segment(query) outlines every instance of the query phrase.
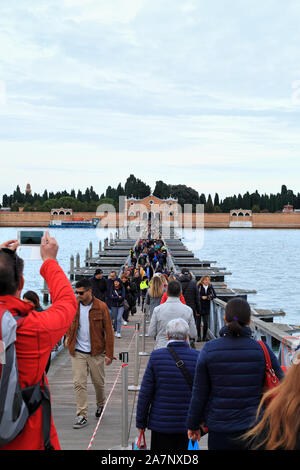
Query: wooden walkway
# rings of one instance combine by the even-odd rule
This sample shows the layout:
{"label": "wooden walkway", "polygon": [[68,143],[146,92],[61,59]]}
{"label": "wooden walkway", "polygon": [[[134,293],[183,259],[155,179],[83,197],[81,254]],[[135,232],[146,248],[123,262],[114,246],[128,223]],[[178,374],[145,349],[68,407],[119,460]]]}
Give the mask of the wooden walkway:
{"label": "wooden walkway", "polygon": [[[95,417],[96,406],[94,389],[89,376],[88,381],[88,426],[82,429],[72,429],[76,414],[76,406],[72,375],[71,360],[67,348],[53,359],[48,375],[51,393],[53,418],[58,434],[62,450],[87,450],[98,421]],[[121,449],[122,437],[122,429],[121,418],[122,414],[121,403],[122,398],[121,391],[122,378],[120,374],[117,382],[108,402],[90,450],[104,450]],[[105,368],[106,374],[106,396],[108,397],[113,387],[121,367],[121,362],[119,358],[119,352],[129,352],[128,385],[133,385],[134,379],[135,344],[135,323],[139,322],[142,328],[142,314],[139,309],[137,313],[129,318],[128,326],[122,326],[122,339],[115,338],[115,354],[116,360],[109,366]],[[129,447],[137,435],[135,424],[136,408],[138,396],[138,392],[129,390],[128,395],[129,425],[129,437],[128,441]],[[140,384],[148,361],[148,356],[140,356],[139,384]],[[145,337],[145,351],[150,353],[153,349],[154,343],[153,338]],[[200,448],[207,449],[207,435],[200,440]],[[148,449],[150,446],[150,432],[146,431],[146,438]],[[196,343],[196,348],[200,350],[204,343]]]}

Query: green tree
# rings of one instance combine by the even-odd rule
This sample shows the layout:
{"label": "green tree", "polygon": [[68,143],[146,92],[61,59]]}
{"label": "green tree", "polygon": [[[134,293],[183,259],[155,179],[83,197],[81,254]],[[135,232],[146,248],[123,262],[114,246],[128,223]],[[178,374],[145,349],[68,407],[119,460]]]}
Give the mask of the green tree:
{"label": "green tree", "polygon": [[219,206],[220,204],[219,197],[218,193],[216,193],[214,199],[214,206]]}
{"label": "green tree", "polygon": [[252,207],[252,212],[255,213],[259,213],[260,211],[260,209],[259,204],[258,206],[257,204]]}
{"label": "green tree", "polygon": [[171,192],[169,185],[160,180],[158,181],[156,181],[155,188],[153,192],[153,195],[161,199],[165,199],[169,197]]}
{"label": "green tree", "polygon": [[214,206],[213,204],[211,195],[209,194],[206,205],[205,206],[205,211],[206,213],[210,213],[214,212]]}

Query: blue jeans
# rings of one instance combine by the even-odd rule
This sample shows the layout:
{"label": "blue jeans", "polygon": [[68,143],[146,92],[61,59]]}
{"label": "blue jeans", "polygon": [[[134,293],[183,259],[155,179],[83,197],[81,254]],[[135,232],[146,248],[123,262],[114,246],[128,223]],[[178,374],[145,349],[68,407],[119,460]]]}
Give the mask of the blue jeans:
{"label": "blue jeans", "polygon": [[122,332],[121,331],[121,325],[122,317],[124,310],[124,306],[120,306],[122,307],[111,307],[111,311],[113,324],[114,331],[115,331],[118,333]]}

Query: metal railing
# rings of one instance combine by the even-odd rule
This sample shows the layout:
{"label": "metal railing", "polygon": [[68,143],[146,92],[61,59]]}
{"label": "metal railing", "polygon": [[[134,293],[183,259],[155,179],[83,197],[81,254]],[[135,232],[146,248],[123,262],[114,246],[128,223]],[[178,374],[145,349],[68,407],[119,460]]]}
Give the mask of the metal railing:
{"label": "metal railing", "polygon": [[[263,340],[273,351],[282,366],[288,367],[292,364],[292,359],[296,349],[300,344],[300,329],[298,330],[284,331],[278,323],[268,322],[256,317],[256,312],[251,309],[251,321],[250,326],[253,338],[257,340]],[[214,298],[210,305],[210,316],[208,333],[212,339],[218,338],[221,328],[225,326],[225,319],[224,321],[226,303],[217,298]]]}

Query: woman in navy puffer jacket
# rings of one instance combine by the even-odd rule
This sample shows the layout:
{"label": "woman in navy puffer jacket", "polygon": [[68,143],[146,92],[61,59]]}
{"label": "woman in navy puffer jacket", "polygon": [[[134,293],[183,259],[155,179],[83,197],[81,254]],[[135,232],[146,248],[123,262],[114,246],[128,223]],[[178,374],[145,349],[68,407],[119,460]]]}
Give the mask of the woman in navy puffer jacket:
{"label": "woman in navy puffer jacket", "polygon": [[[229,301],[226,306],[225,315],[226,326],[220,332],[220,338],[208,342],[201,351],[197,365],[187,422],[189,438],[200,439],[198,423],[204,421],[208,429],[208,449],[213,450],[240,450],[248,448],[244,440],[239,439],[255,422],[256,412],[262,396],[265,374],[265,360],[263,351],[258,342],[251,338],[250,320],[251,310],[248,302],[241,298],[236,298]],[[276,358],[272,351],[268,348],[273,368],[278,378],[282,379],[284,375]]]}
{"label": "woman in navy puffer jacket", "polygon": [[[151,450],[160,451],[187,451],[188,443],[186,421],[191,395],[191,389],[167,347],[152,351],[142,382],[139,394],[136,417],[136,426],[140,431],[146,428],[151,429]],[[169,343],[176,352],[179,358],[184,361],[185,366],[191,377],[192,384],[199,352],[191,348],[187,342],[189,326],[185,320],[181,318],[170,320],[167,326],[167,334]]]}

